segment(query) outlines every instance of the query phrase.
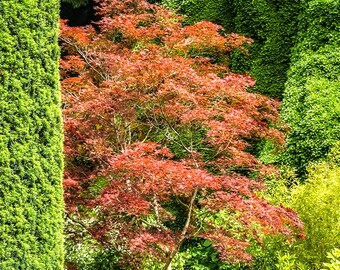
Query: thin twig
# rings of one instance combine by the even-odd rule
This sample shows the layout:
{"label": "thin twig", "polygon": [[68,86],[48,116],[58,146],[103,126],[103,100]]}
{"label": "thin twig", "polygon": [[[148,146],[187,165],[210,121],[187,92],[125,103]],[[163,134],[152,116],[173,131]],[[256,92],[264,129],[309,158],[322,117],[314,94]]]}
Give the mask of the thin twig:
{"label": "thin twig", "polygon": [[65,38],[61,37],[60,38],[60,39],[71,46],[73,46],[79,54],[84,60],[88,66],[103,78],[103,80],[107,80],[108,78],[105,76],[94,67],[88,59],[87,57],[81,49],[74,43],[73,43],[69,40]]}

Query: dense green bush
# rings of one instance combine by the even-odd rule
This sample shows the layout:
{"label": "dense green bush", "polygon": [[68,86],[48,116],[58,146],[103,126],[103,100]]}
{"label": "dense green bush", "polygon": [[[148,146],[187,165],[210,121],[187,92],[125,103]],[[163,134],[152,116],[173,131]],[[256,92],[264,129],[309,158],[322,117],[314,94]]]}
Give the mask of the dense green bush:
{"label": "dense green bush", "polygon": [[62,213],[63,209],[62,190],[61,182],[63,165],[62,150],[62,132],[60,106],[59,78],[58,63],[59,51],[57,42],[58,28],[58,1],[25,0],[25,1],[8,0],[0,2],[0,152],[0,269],[8,270],[17,269],[63,269]]}
{"label": "dense green bush", "polygon": [[[275,0],[255,0],[253,4],[255,15],[255,40],[254,47],[251,51],[251,75],[255,77],[257,81],[256,86],[256,91],[263,94],[273,97],[282,98],[282,94],[284,89],[284,85],[287,79],[287,73],[290,63],[290,52],[295,40],[295,36],[297,29],[297,20],[299,12],[300,0],[279,1]],[[248,16],[252,16],[252,14],[241,14],[240,22]],[[248,4],[243,0],[239,0],[239,6]],[[242,29],[235,28],[235,32],[243,33]]]}
{"label": "dense green bush", "polygon": [[300,23],[299,39],[293,51],[292,64],[288,74],[289,79],[286,84],[282,114],[283,120],[289,124],[290,128],[287,141],[287,150],[284,158],[287,163],[296,167],[299,173],[303,174],[308,163],[324,157],[335,142],[340,139],[340,68],[340,2],[327,0],[304,1],[304,11],[301,16]]}

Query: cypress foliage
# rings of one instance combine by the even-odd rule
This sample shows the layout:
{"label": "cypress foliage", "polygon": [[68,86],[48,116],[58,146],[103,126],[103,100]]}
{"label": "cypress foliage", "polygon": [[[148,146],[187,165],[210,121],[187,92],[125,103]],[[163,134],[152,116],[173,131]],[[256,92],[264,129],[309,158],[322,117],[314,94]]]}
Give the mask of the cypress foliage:
{"label": "cypress foliage", "polygon": [[340,19],[340,2],[336,0],[304,0],[303,5],[304,9],[301,15],[298,41],[293,51],[292,64],[288,76],[284,97],[282,117],[290,126],[291,130],[288,135],[285,159],[287,163],[296,167],[299,173],[303,174],[308,163],[326,156],[330,149],[340,137]]}
{"label": "cypress foliage", "polygon": [[5,270],[20,269],[34,270],[63,269],[62,234],[62,216],[63,206],[61,181],[63,164],[62,149],[62,135],[58,63],[59,51],[57,41],[58,29],[59,5],[57,0],[42,1],[38,0],[8,0],[0,2],[0,158],[0,268]]}
{"label": "cypress foliage", "polygon": [[232,12],[233,8],[230,0],[164,0],[161,2],[170,8],[175,9],[179,9],[179,12],[187,15],[185,22],[185,24],[192,24],[204,20],[208,20],[223,26],[227,31],[233,29],[233,19]]}
{"label": "cypress foliage", "polygon": [[287,77],[287,73],[290,63],[290,55],[291,49],[295,41],[295,35],[297,31],[298,19],[298,15],[300,11],[300,0],[255,0],[251,1],[247,0],[188,0],[184,1],[174,0],[165,0],[162,2],[173,8],[180,8],[180,11],[188,15],[187,23],[191,23],[203,19],[210,20],[223,26],[227,32],[235,32],[243,35],[253,37],[254,43],[250,48],[251,57],[247,58],[241,53],[237,52],[232,55],[230,64],[231,68],[234,72],[244,73],[245,72],[249,73],[257,80],[255,91],[272,97],[276,97],[281,99]]}
{"label": "cypress foliage", "polygon": [[340,246],[340,239],[339,235],[340,227],[340,169],[340,145],[338,142],[331,150],[324,161],[308,166],[307,180],[305,184],[296,186],[291,191],[291,197],[290,206],[294,209],[298,211],[299,216],[303,222],[306,234],[306,239],[295,246],[294,253],[298,261],[304,263],[307,269],[324,269],[335,270],[340,268],[334,266],[334,268],[328,267],[322,267],[324,262],[328,261],[327,257],[327,253]]}
{"label": "cypress foliage", "polygon": [[[300,10],[300,0],[256,0],[252,1],[242,0],[234,0],[235,27],[234,31],[240,34],[251,36],[254,38],[254,43],[250,50],[251,54],[250,63],[250,74],[257,80],[256,85],[256,92],[281,99],[284,89],[284,85],[287,79],[287,73],[290,63],[291,49],[295,41],[295,36],[297,31],[298,17]],[[239,61],[237,57],[233,62],[232,66]]]}

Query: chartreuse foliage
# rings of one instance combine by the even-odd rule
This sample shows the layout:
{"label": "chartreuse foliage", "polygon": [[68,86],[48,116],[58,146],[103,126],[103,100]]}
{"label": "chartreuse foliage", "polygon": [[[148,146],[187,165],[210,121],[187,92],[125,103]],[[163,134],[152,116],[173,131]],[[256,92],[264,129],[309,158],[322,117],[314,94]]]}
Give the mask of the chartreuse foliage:
{"label": "chartreuse foliage", "polygon": [[291,129],[288,134],[286,155],[284,160],[289,164],[295,166],[300,174],[304,172],[308,162],[317,160],[325,156],[334,143],[340,139],[340,123],[339,121],[340,113],[340,2],[338,1],[312,0],[314,1],[304,1],[304,10],[301,16],[298,42],[294,48],[293,53],[292,64],[289,73],[289,78],[286,84],[282,114],[283,119],[288,123]]}
{"label": "chartreuse foliage", "polygon": [[63,208],[61,178],[63,165],[62,150],[62,138],[58,65],[59,52],[57,43],[58,25],[58,0],[47,1],[29,0],[22,1],[9,0],[0,2],[0,154],[0,269],[63,269],[62,213]]}
{"label": "chartreuse foliage", "polygon": [[180,8],[181,11],[188,16],[186,23],[192,23],[203,19],[209,20],[222,25],[228,32],[234,32],[252,37],[254,42],[250,49],[250,58],[245,56],[239,52],[235,52],[232,56],[231,67],[235,72],[248,72],[257,79],[256,87],[256,91],[273,97],[281,98],[287,76],[287,72],[290,62],[290,52],[295,40],[295,36],[297,29],[298,16],[300,9],[300,0],[290,0],[286,1],[270,0],[257,0],[253,1],[243,0],[221,0],[217,1],[211,0],[189,0],[185,1],[171,0],[164,0],[163,3],[172,8]]}
{"label": "chartreuse foliage", "polygon": [[[324,161],[312,164],[308,168],[308,172],[305,184],[299,183],[298,178],[295,177],[289,167],[284,171],[279,179],[275,179],[275,183],[271,181],[267,183],[266,199],[274,203],[278,203],[292,208],[297,211],[299,216],[304,223],[306,238],[293,244],[283,246],[284,240],[278,245],[267,248],[267,255],[271,250],[278,261],[274,263],[282,266],[290,264],[290,268],[278,268],[282,269],[319,269],[323,268],[328,269],[336,269],[337,259],[337,253],[336,249],[340,244],[340,238],[339,234],[340,228],[340,199],[339,195],[340,189],[340,145],[338,142]],[[323,266],[328,264],[327,268]],[[263,269],[259,267],[257,269]],[[331,257],[332,252],[334,253]]]}
{"label": "chartreuse foliage", "polygon": [[295,245],[294,252],[296,253],[298,260],[308,266],[308,269],[320,269],[327,260],[327,253],[340,246],[340,238],[339,234],[340,230],[340,166],[339,158],[340,154],[340,144],[338,143],[331,153],[327,160],[309,167],[307,180],[305,184],[295,187],[292,191],[291,198],[292,196],[291,206],[298,211],[300,217],[305,225],[305,230],[307,237],[304,241]]}
{"label": "chartreuse foliage", "polygon": [[340,269],[340,249],[336,248],[331,252],[329,252],[327,256],[329,260],[330,261],[323,264],[324,266],[323,270],[335,270]]}

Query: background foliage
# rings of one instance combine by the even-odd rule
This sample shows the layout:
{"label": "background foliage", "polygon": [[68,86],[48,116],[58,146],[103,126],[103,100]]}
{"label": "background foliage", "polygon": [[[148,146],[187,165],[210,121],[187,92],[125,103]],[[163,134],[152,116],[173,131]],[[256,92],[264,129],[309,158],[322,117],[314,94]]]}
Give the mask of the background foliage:
{"label": "background foliage", "polygon": [[87,5],[89,2],[89,0],[61,0],[62,3],[67,3],[71,4],[74,8],[79,8],[79,7]]}

